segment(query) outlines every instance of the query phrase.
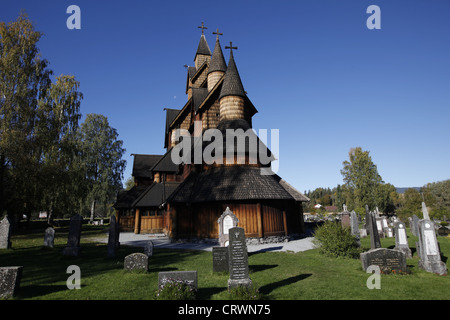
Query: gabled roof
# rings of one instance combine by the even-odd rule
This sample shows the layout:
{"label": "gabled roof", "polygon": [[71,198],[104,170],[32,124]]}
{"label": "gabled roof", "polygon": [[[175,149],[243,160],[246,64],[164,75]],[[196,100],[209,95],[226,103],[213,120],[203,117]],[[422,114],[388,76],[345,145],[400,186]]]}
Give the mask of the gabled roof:
{"label": "gabled roof", "polygon": [[207,96],[208,96],[208,89],[206,88],[192,88],[192,96],[194,107],[194,111],[197,112],[199,108],[199,107]]}
{"label": "gabled roof", "polygon": [[205,37],[204,34],[202,34],[200,40],[196,54],[194,58],[195,61],[195,57],[200,54],[201,55],[207,55],[211,56],[211,52]]}
{"label": "gabled roof", "polygon": [[240,96],[244,98],[246,97],[245,91],[238,71],[234,59],[233,52],[231,49],[230,56],[228,66],[226,72],[224,76],[224,80],[219,98],[220,99],[226,96]]}
{"label": "gabled roof", "polygon": [[181,182],[162,182],[158,183],[154,183],[145,190],[130,206],[138,208],[147,207],[158,207],[164,203],[167,199],[179,185]]}
{"label": "gabled roof", "polygon": [[155,164],[159,161],[160,161],[163,156],[161,155],[153,155],[137,154],[133,154],[134,156],[133,168],[132,172],[132,176],[136,177],[149,178],[151,179],[153,176],[151,170]]}
{"label": "gabled roof", "polygon": [[179,109],[170,109],[166,108],[166,118],[165,131],[165,135],[164,148],[167,148],[170,137],[168,136],[170,129],[170,125],[172,122],[176,117],[180,111]]}
{"label": "gabled roof", "polygon": [[132,203],[150,186],[135,186],[129,190],[123,190],[119,191],[117,197],[116,201],[113,206],[114,208],[119,209],[131,209],[132,207]]}
{"label": "gabled roof", "polygon": [[171,147],[160,159],[151,169],[152,172],[164,172],[177,173],[179,170],[179,166],[173,163],[171,156],[171,153],[173,149],[173,147]]}
{"label": "gabled roof", "polygon": [[192,203],[214,201],[253,200],[266,200],[270,199],[285,200],[293,200],[293,198],[279,183],[273,175],[261,175],[260,168],[255,167],[237,166],[226,166],[222,167],[214,167],[199,173],[192,172],[180,185],[168,199],[167,202],[180,203]]}
{"label": "gabled roof", "polygon": [[217,37],[215,46],[211,59],[209,67],[208,74],[215,71],[221,71],[225,72],[227,69],[227,67],[223,53],[220,45],[219,38]]}

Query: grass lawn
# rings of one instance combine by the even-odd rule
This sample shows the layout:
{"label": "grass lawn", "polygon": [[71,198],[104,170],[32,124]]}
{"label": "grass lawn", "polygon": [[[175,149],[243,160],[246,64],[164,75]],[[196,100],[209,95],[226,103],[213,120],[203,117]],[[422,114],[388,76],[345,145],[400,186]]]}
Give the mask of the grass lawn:
{"label": "grass lawn", "polygon": [[[136,248],[121,246],[116,259],[108,259],[106,244],[95,243],[92,239],[106,232],[108,226],[92,226],[84,225],[81,244],[83,253],[80,258],[65,257],[60,254],[66,243],[68,228],[56,228],[55,249],[43,248],[43,231],[19,234],[12,236],[13,249],[0,249],[0,266],[24,266],[20,289],[15,299],[76,300],[154,300],[157,289],[159,271],[198,270],[198,288],[197,300],[226,300],[230,298],[227,289],[228,274],[217,274],[212,272],[212,252],[183,250],[154,249],[154,253],[149,262],[149,269],[148,273],[123,271],[124,256],[134,252],[142,252],[142,248]],[[371,300],[450,299],[450,277],[432,274],[419,269],[417,253],[415,249],[416,237],[408,233],[409,246],[413,251],[413,258],[407,260],[411,275],[381,275],[381,290],[370,290],[365,286],[369,275],[362,270],[359,259],[329,258],[319,254],[316,249],[298,253],[280,252],[253,253],[249,255],[250,278],[258,287],[265,300],[315,300],[356,299]],[[66,271],[69,265],[78,265],[81,270],[81,290],[67,290],[66,282],[69,275]],[[443,260],[449,265],[450,247],[450,237],[438,237]],[[390,248],[394,246],[394,238],[380,239],[383,247]],[[361,245],[366,248],[370,247],[369,238],[364,238]]]}

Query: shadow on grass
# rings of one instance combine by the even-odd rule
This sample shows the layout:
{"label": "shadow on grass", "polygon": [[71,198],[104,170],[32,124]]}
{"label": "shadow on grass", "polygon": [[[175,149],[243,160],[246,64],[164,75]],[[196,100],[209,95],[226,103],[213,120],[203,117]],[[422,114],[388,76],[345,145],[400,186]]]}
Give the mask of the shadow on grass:
{"label": "shadow on grass", "polygon": [[249,265],[249,272],[253,273],[256,272],[263,271],[269,269],[275,268],[279,266],[277,265],[269,265],[263,264],[265,265]]}
{"label": "shadow on grass", "polygon": [[262,294],[266,295],[278,288],[284,286],[289,285],[294,283],[305,279],[312,275],[313,274],[302,274],[295,276],[282,280],[272,283],[265,285],[259,288],[259,290]]}
{"label": "shadow on grass", "polygon": [[65,290],[69,290],[68,289],[66,285],[29,285],[24,287],[20,287],[19,290],[17,298],[20,299],[28,299],[46,295]]}
{"label": "shadow on grass", "polygon": [[223,291],[227,290],[227,288],[221,287],[212,287],[208,288],[198,288],[197,295],[197,300],[210,300],[213,295]]}

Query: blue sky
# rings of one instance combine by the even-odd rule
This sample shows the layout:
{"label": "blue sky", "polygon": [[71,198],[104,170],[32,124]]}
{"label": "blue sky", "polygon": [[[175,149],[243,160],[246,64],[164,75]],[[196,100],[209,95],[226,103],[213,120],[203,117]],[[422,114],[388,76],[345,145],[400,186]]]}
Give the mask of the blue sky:
{"label": "blue sky", "polygon": [[[111,126],[117,129],[126,149],[127,167],[124,178],[131,177],[132,153],[163,154],[165,114],[163,108],[181,108],[187,100],[185,92],[186,71],[182,65],[192,65],[201,33],[198,27],[203,20],[208,28],[204,33],[212,51],[216,37],[211,33],[218,27],[222,33],[221,43],[228,62],[228,51],[223,48],[231,41],[239,48],[235,53],[235,59],[246,91],[259,112],[253,117],[253,128],[258,129],[280,129],[279,175],[301,191],[342,184],[342,162],[347,160],[350,148],[359,146],[369,151],[384,181],[397,187],[418,186],[450,178],[450,18],[450,1],[446,0],[388,0],[229,1],[225,2],[183,1],[93,1],[79,0],[63,1],[1,0],[0,21],[16,20],[21,8],[25,9],[36,28],[44,34],[39,44],[42,56],[48,60],[55,74],[73,74],[80,82],[84,97],[81,108],[82,114],[99,113],[108,117]],[[81,30],[68,30],[66,8],[73,3],[81,8]],[[381,10],[381,30],[369,30],[366,25],[368,5],[377,4]]]}

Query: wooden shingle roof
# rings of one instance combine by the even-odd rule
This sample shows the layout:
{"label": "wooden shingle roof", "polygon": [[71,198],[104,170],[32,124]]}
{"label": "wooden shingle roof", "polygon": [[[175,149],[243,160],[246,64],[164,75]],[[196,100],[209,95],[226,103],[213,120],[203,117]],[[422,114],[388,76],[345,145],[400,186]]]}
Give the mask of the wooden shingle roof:
{"label": "wooden shingle roof", "polygon": [[226,166],[222,167],[214,167],[206,171],[198,173],[192,172],[180,185],[169,198],[167,202],[180,203],[192,203],[214,201],[251,200],[275,199],[280,200],[292,200],[294,199],[290,193],[285,190],[274,175],[261,175],[260,168],[244,166]]}
{"label": "wooden shingle roof", "polygon": [[160,161],[163,156],[161,155],[152,155],[138,154],[134,154],[134,160],[133,165],[132,176],[137,177],[148,178],[152,178],[153,176],[151,170],[155,165],[158,161]]}

